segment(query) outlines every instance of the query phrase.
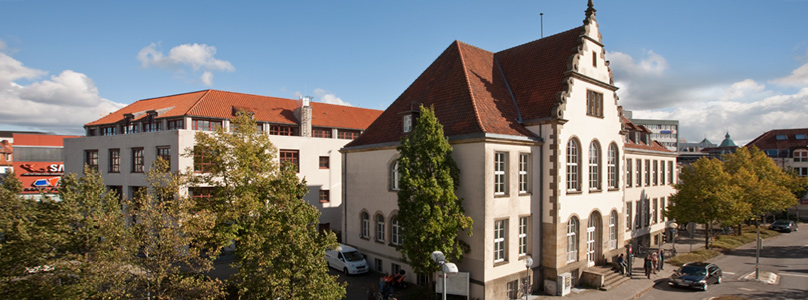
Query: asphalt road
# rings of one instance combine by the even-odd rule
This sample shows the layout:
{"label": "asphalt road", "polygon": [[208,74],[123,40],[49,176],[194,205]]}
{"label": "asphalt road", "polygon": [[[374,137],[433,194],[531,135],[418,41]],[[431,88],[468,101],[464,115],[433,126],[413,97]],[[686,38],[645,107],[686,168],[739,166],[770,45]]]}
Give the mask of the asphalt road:
{"label": "asphalt road", "polygon": [[766,273],[773,273],[777,275],[777,280],[772,282],[760,282],[755,280],[755,271],[756,251],[753,243],[740,247],[727,254],[715,258],[710,261],[720,266],[724,274],[722,285],[711,285],[707,291],[693,290],[682,288],[669,287],[666,280],[659,280],[651,291],[638,298],[645,300],[680,299],[707,299],[713,297],[728,295],[735,295],[750,299],[808,299],[808,224],[803,223],[802,230],[790,233],[784,233],[777,237],[764,240],[759,262],[760,279],[766,279]]}

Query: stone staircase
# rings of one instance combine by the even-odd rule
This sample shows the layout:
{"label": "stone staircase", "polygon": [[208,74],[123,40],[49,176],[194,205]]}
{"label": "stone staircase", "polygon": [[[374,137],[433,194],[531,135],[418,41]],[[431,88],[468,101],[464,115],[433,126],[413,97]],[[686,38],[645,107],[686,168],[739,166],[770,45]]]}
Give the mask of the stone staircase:
{"label": "stone staircase", "polygon": [[605,266],[596,266],[590,267],[583,271],[582,277],[586,278],[588,285],[606,291],[619,285],[627,281],[631,280],[631,278],[621,274],[616,269],[612,269],[610,265]]}

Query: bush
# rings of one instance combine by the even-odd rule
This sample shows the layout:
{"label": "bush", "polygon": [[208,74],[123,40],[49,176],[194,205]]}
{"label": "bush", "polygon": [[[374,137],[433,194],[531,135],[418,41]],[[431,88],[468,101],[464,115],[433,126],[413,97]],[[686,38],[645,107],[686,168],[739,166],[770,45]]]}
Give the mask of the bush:
{"label": "bush", "polygon": [[679,266],[683,265],[684,263],[698,261],[705,261],[721,254],[721,252],[715,250],[707,249],[700,249],[692,252],[680,254],[672,258],[666,260],[666,262],[674,265]]}

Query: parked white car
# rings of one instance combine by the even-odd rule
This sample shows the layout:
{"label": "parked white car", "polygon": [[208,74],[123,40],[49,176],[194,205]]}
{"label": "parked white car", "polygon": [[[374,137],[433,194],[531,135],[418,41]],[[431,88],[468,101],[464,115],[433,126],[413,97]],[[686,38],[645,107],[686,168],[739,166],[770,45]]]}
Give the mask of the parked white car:
{"label": "parked white car", "polygon": [[368,272],[369,268],[364,256],[355,248],[340,243],[335,250],[326,250],[326,259],[329,267],[334,268],[343,272],[347,275],[350,274],[362,274]]}

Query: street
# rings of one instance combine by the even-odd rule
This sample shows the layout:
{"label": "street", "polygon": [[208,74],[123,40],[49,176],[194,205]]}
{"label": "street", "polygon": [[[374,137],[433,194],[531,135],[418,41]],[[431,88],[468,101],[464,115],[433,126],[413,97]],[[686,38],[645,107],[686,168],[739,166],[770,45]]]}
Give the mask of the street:
{"label": "street", "polygon": [[763,246],[760,256],[760,279],[765,279],[769,272],[777,275],[777,279],[771,283],[767,283],[755,281],[755,251],[754,243],[743,246],[726,254],[715,258],[710,261],[718,265],[723,271],[723,282],[719,285],[711,285],[707,291],[668,287],[666,278],[656,278],[654,288],[639,298],[644,300],[669,299],[706,299],[712,297],[728,295],[735,295],[750,299],[808,299],[808,230],[803,225],[803,230],[790,233],[784,233],[777,237],[763,241]]}

